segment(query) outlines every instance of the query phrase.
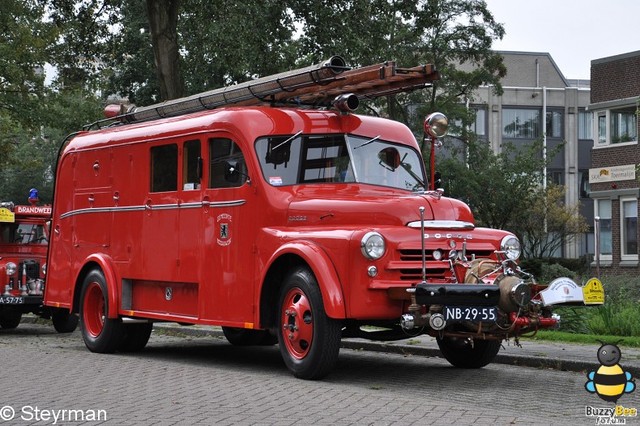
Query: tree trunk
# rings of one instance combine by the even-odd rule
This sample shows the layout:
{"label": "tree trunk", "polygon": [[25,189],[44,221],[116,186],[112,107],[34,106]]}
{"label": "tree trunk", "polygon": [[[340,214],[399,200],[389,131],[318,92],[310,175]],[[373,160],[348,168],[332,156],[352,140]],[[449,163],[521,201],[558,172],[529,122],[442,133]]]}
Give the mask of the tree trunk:
{"label": "tree trunk", "polygon": [[156,71],[159,83],[162,101],[178,98],[184,96],[184,87],[180,70],[180,57],[178,49],[177,34],[177,28],[178,12],[180,4],[180,0],[146,0],[148,16],[155,59]]}

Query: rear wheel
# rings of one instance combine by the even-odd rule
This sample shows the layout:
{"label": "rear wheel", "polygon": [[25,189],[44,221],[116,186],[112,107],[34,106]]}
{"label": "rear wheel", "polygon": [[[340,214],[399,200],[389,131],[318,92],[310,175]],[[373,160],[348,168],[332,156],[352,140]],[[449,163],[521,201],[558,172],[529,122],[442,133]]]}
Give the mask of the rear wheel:
{"label": "rear wheel", "polygon": [[278,319],[278,337],[280,351],[286,365],[296,377],[304,379],[318,379],[327,375],[337,362],[339,352],[341,335],[341,322],[328,317],[325,312],[321,294],[316,280],[312,272],[307,267],[299,267],[293,271],[286,277],[280,293]]}
{"label": "rear wheel", "polygon": [[152,331],[153,325],[152,323],[137,323],[133,324],[123,324],[122,326],[124,334],[124,337],[118,349],[119,351],[126,352],[136,352],[144,349],[149,340]]}
{"label": "rear wheel", "polygon": [[69,311],[61,309],[56,309],[51,316],[52,322],[55,330],[60,333],[71,333],[76,329],[79,322],[79,317],[75,314],[71,314]]}
{"label": "rear wheel", "polygon": [[472,340],[467,338],[449,337],[445,337],[436,339],[441,352],[446,360],[456,367],[461,368],[473,369],[483,367],[491,363],[495,358],[501,347],[501,341],[497,340]]}
{"label": "rear wheel", "polygon": [[21,312],[11,307],[0,308],[0,328],[7,329],[15,329],[19,325],[21,320],[22,314]]}
{"label": "rear wheel", "polygon": [[124,338],[124,334],[120,318],[112,319],[107,317],[108,308],[107,289],[106,281],[102,271],[95,269],[90,272],[84,280],[80,307],[80,316],[82,320],[82,336],[85,344],[90,351],[101,353],[111,353],[117,350]]}
{"label": "rear wheel", "polygon": [[226,339],[232,344],[238,346],[267,346],[277,344],[277,337],[272,335],[268,330],[256,330],[231,327],[222,327],[222,329]]}

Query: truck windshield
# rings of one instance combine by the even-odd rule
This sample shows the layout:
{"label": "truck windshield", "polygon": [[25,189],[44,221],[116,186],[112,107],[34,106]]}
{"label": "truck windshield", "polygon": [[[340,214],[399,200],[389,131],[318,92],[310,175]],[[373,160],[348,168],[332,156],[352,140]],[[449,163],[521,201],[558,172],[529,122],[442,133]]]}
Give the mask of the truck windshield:
{"label": "truck windshield", "polygon": [[412,191],[425,190],[425,179],[421,159],[417,152],[410,147],[385,141],[378,137],[370,138],[342,134],[320,135],[295,135],[259,138],[256,144],[256,150],[265,180],[273,186],[279,186],[312,183],[360,183],[390,187]]}
{"label": "truck windshield", "polygon": [[40,244],[47,245],[47,239],[45,235],[43,225],[23,223],[2,223],[0,226],[0,244]]}

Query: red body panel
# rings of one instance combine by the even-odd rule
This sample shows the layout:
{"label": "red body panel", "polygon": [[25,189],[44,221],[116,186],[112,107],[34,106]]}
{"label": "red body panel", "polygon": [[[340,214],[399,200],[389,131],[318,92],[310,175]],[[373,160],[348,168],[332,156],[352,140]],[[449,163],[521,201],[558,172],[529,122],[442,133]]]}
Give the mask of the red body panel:
{"label": "red body panel", "polygon": [[[319,283],[326,311],[332,318],[387,319],[400,317],[406,302],[389,299],[387,288],[409,287],[420,281],[420,261],[414,252],[420,249],[420,229],[406,225],[420,220],[419,207],[425,207],[425,220],[474,222],[469,208],[457,200],[387,187],[351,182],[279,186],[265,178],[254,146],[259,137],[303,134],[348,134],[366,138],[378,138],[420,152],[415,138],[406,126],[389,120],[325,111],[257,107],[220,109],[173,118],[113,127],[78,135],[65,146],[58,163],[53,216],[53,227],[45,301],[48,306],[77,307],[80,286],[86,270],[98,265],[105,273],[110,291],[109,317],[134,316],[197,323],[252,328],[262,328],[261,303],[266,282],[273,268],[281,267],[280,259],[296,259],[309,265]],[[212,168],[205,161],[200,188],[178,186],[177,190],[150,192],[151,163],[149,149],[168,143],[178,144],[178,179],[187,174],[185,141],[202,140],[202,158],[208,158],[210,138],[231,139],[242,150],[250,183],[228,188],[207,188]],[[466,240],[467,250],[491,257],[507,232],[473,229],[462,231],[429,231],[427,250],[447,249]],[[377,230],[387,239],[387,252],[380,260],[370,261],[361,254],[360,243],[364,233]],[[445,262],[429,262],[433,281],[446,281],[449,274]],[[366,271],[371,266],[377,267],[378,275],[371,278]]]}

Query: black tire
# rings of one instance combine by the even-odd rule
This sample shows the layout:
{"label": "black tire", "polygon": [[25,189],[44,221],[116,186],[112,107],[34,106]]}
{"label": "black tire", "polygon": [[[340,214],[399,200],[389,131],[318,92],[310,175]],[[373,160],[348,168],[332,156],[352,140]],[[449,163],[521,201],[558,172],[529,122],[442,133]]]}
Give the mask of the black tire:
{"label": "black tire", "polygon": [[152,323],[135,323],[133,324],[123,324],[124,337],[118,349],[120,352],[137,352],[142,350],[148,342],[152,331],[153,325]]}
{"label": "black tire", "polygon": [[441,352],[445,359],[454,366],[459,368],[474,369],[481,368],[491,363],[495,358],[501,347],[501,341],[497,340],[473,340],[473,343],[466,338],[450,337],[445,337],[436,339]]}
{"label": "black tire", "polygon": [[278,343],[277,336],[272,335],[268,330],[258,330],[230,327],[222,327],[222,330],[225,337],[230,343],[236,346],[270,346]]}
{"label": "black tire", "polygon": [[79,322],[79,318],[77,314],[73,314],[66,310],[62,309],[57,309],[52,313],[51,317],[54,328],[58,333],[70,333],[76,330]]}
{"label": "black tire", "polygon": [[332,370],[337,361],[340,347],[341,333],[341,322],[328,317],[324,309],[322,297],[316,280],[312,272],[307,267],[298,267],[286,276],[280,292],[277,315],[279,319],[277,333],[280,351],[286,365],[296,377],[310,380],[323,378]]}
{"label": "black tire", "polygon": [[93,269],[84,279],[80,303],[80,317],[82,321],[81,331],[84,342],[86,346],[90,351],[100,353],[113,353],[119,348],[124,338],[124,332],[122,323],[119,318],[111,319],[107,317],[108,307],[107,287],[105,278],[101,270]]}
{"label": "black tire", "polygon": [[0,308],[0,328],[5,329],[15,329],[19,325],[21,321],[22,313],[10,307],[6,307],[4,308]]}

